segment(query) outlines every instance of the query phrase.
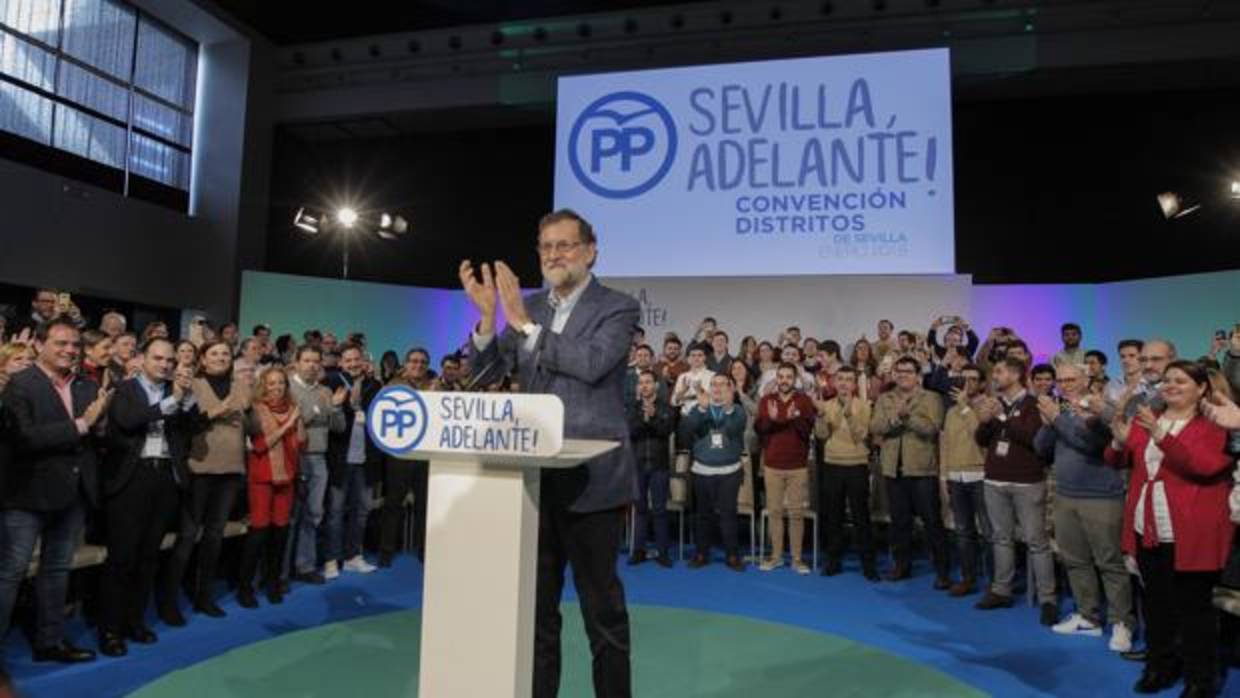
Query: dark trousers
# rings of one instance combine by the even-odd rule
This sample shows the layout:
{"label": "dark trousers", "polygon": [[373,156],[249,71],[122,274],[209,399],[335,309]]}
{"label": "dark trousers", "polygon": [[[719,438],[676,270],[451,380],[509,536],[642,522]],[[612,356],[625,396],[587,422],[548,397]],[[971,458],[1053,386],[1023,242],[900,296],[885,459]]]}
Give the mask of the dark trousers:
{"label": "dark trousers", "polygon": [[968,482],[948,481],[950,505],[952,509],[955,531],[956,545],[960,561],[962,577],[967,580],[976,580],[979,576],[979,564],[982,542],[991,539],[991,528],[986,512],[984,494],[984,481]]}
{"label": "dark trousers", "polygon": [[629,621],[623,586],[615,570],[623,531],[625,514],[623,508],[587,513],[569,512],[570,495],[557,489],[552,477],[544,476],[541,488],[536,603],[533,698],[555,698],[558,694],[561,670],[561,620],[560,607],[566,565],[570,565],[591,650],[594,692],[597,698],[629,698],[631,694]]}
{"label": "dark trousers", "polygon": [[216,574],[225,528],[230,513],[243,486],[242,476],[238,474],[194,474],[191,479],[189,491],[181,508],[180,525],[176,543],[169,563],[164,587],[165,603],[172,604],[194,548],[198,549],[197,577],[193,589],[195,600],[211,599],[211,584]]}
{"label": "dark trousers", "polygon": [[836,561],[843,556],[846,547],[844,530],[845,510],[846,505],[851,512],[853,521],[854,541],[859,553],[864,557],[873,555],[873,541],[869,501],[870,497],[869,468],[865,465],[834,465],[826,462],[822,469],[818,487],[821,507],[820,525],[829,557]]}
{"label": "dark trousers", "polygon": [[743,481],[743,472],[739,471],[724,475],[692,475],[695,515],[696,552],[709,560],[711,552],[713,525],[717,519],[725,552],[727,556],[739,556],[737,502],[738,493]]}
{"label": "dark trousers", "polygon": [[33,644],[35,648],[51,647],[60,643],[64,636],[65,608],[73,556],[79,545],[86,519],[86,505],[80,496],[66,509],[39,512],[15,509],[0,510],[0,640],[7,631],[20,586],[26,576],[36,545],[40,546],[39,568],[35,583],[37,629]]}
{"label": "dark trousers", "polygon": [[145,626],[144,614],[155,580],[161,543],[164,535],[174,524],[179,504],[179,493],[171,471],[171,460],[141,460],[128,482],[105,502],[104,513],[107,523],[107,557],[103,567],[100,584],[100,631],[118,634]]}
{"label": "dark trousers", "polygon": [[1143,583],[1143,607],[1146,624],[1147,666],[1162,672],[1174,667],[1182,660],[1185,676],[1189,681],[1211,685],[1217,680],[1219,627],[1218,613],[1212,602],[1212,591],[1219,578],[1219,572],[1181,572],[1174,569],[1174,544],[1164,544],[1152,549],[1143,547],[1138,536],[1137,560]]}
{"label": "dark trousers", "polygon": [[380,552],[389,556],[398,551],[402,523],[404,519],[404,502],[409,492],[413,493],[414,540],[410,542],[420,560],[424,559],[426,512],[426,503],[429,469],[427,461],[411,461],[388,457],[385,464],[384,481],[384,501],[381,514]]}
{"label": "dark trousers", "polygon": [[668,523],[667,504],[670,494],[670,478],[668,469],[638,470],[638,496],[635,506],[633,552],[645,549],[649,536],[650,523],[653,523],[654,537],[660,556],[667,557],[670,545]]}
{"label": "dark trousers", "polygon": [[925,530],[931,558],[937,575],[946,577],[948,570],[948,559],[945,533],[942,520],[938,477],[885,477],[891,521],[890,536],[894,561],[898,564],[911,564],[911,547],[914,515],[921,518]]}

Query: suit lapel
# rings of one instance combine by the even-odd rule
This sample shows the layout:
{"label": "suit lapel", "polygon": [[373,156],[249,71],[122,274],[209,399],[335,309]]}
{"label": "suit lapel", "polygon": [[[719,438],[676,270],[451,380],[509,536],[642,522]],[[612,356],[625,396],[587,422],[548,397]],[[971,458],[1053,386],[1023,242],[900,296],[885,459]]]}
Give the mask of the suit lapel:
{"label": "suit lapel", "polygon": [[572,310],[568,320],[561,334],[567,337],[576,337],[583,333],[590,321],[596,314],[596,308],[601,296],[601,288],[596,278],[591,278],[588,285]]}

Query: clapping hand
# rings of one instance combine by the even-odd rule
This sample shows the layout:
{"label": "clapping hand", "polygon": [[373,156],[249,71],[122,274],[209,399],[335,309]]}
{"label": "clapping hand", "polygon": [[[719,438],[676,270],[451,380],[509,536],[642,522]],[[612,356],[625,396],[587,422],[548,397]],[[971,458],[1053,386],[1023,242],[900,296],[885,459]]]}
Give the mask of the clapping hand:
{"label": "clapping hand", "polygon": [[1037,402],[1038,409],[1045,424],[1051,424],[1060,415],[1061,409],[1058,403],[1053,399],[1044,395],[1038,397]]}
{"label": "clapping hand", "polygon": [[338,407],[344,404],[344,402],[349,398],[349,392],[342,384],[336,388],[331,397],[332,406]]}
{"label": "clapping hand", "polygon": [[1125,420],[1122,415],[1118,415],[1111,421],[1111,429],[1114,441],[1121,445],[1127,443],[1131,428],[1131,420]]}
{"label": "clapping hand", "polygon": [[1240,407],[1226,395],[1216,390],[1208,400],[1202,402],[1202,410],[1206,417],[1222,428],[1230,430],[1240,430]]}
{"label": "clapping hand", "polygon": [[498,299],[507,321],[510,325],[521,327],[531,321],[525,308],[518,278],[506,263],[501,261],[495,263],[496,280],[495,280],[498,291]]}
{"label": "clapping hand", "polygon": [[767,409],[769,418],[773,421],[778,419],[778,407],[775,402],[775,400],[769,400],[767,403],[768,407]]}
{"label": "clapping hand", "polygon": [[1135,417],[1136,422],[1153,435],[1157,423],[1157,417],[1149,405],[1141,405],[1137,410]]}
{"label": "clapping hand", "polygon": [[479,328],[480,333],[488,334],[494,330],[495,311],[497,302],[497,291],[490,265],[483,263],[480,267],[481,282],[475,276],[475,272],[471,261],[467,259],[461,262],[459,269],[459,274],[462,286],[471,302],[482,313],[482,321]]}
{"label": "clapping hand", "polygon": [[107,389],[98,391],[96,398],[87,408],[83,413],[82,418],[88,428],[94,426],[103,415],[107,408],[113,393],[113,389]]}

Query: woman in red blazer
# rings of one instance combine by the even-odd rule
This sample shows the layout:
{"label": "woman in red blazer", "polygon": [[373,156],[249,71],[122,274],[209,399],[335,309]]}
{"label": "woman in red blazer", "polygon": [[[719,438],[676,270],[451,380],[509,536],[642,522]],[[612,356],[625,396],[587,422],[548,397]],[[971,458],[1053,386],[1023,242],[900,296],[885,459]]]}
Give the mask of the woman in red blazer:
{"label": "woman in red blazer", "polygon": [[[1187,681],[1182,697],[1217,696],[1218,658],[1218,621],[1211,594],[1231,549],[1234,527],[1229,518],[1228,497],[1232,482],[1233,459],[1224,452],[1227,433],[1201,414],[1199,407],[1210,389],[1206,370],[1195,362],[1177,361],[1168,366],[1161,389],[1167,408],[1159,415],[1143,405],[1129,423],[1118,419],[1112,424],[1114,439],[1104,456],[1108,465],[1133,468],[1125,509],[1122,545],[1125,554],[1135,557],[1142,579],[1147,648],[1146,668],[1134,688],[1139,693],[1155,693],[1175,684],[1182,672]],[[1177,652],[1176,637],[1182,639]]]}

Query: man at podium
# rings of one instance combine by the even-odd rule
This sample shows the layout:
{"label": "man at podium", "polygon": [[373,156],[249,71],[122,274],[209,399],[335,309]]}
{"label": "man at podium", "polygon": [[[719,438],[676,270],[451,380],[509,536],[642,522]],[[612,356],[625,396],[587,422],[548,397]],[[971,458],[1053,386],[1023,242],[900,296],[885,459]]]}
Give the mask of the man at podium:
{"label": "man at podium", "polygon": [[[565,403],[564,437],[620,441],[620,447],[575,468],[545,472],[541,478],[534,650],[533,698],[552,698],[558,694],[561,658],[559,609],[566,565],[571,565],[593,657],[593,684],[598,698],[630,697],[630,631],[623,586],[615,571],[626,510],[636,493],[635,464],[629,441],[622,387],[631,340],[639,319],[639,304],[631,296],[602,286],[590,272],[597,256],[597,237],[588,221],[567,208],[547,214],[539,222],[537,249],[546,288],[523,299],[518,278],[502,260],[475,270],[470,260],[463,261],[459,271],[463,288],[482,316],[471,338],[477,354],[471,364],[474,383],[493,382],[515,370],[522,392],[555,394]],[[496,338],[496,307],[501,308],[508,327]]]}

